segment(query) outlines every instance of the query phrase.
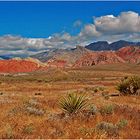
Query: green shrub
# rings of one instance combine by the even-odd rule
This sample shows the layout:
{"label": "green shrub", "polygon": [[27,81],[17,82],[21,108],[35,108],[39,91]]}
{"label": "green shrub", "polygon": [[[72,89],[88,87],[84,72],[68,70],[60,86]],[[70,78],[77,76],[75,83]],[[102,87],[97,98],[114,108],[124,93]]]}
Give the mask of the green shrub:
{"label": "green shrub", "polygon": [[103,131],[107,133],[109,135],[113,135],[111,136],[115,135],[118,135],[119,131],[118,132],[118,127],[112,123],[105,122],[101,122],[96,125],[96,130],[99,131]]}
{"label": "green shrub", "polygon": [[117,86],[117,90],[124,95],[133,95],[137,93],[137,92],[140,88],[140,77],[136,76],[131,76],[133,77],[127,77],[129,78],[126,77],[120,81],[120,82]]}
{"label": "green shrub", "polygon": [[121,129],[128,125],[128,121],[125,119],[121,119],[118,123],[117,125],[119,129]]}
{"label": "green shrub", "polygon": [[94,105],[90,105],[89,110],[89,114],[94,115],[96,115],[98,112],[98,108]]}
{"label": "green shrub", "polygon": [[76,113],[81,110],[82,110],[83,108],[84,110],[87,105],[87,98],[86,97],[81,95],[79,96],[76,94],[70,94],[66,97],[63,97],[59,102],[60,108],[65,112],[69,114]]}
{"label": "green shrub", "polygon": [[108,114],[112,114],[114,111],[114,106],[112,105],[107,105],[100,108],[100,113],[103,115]]}

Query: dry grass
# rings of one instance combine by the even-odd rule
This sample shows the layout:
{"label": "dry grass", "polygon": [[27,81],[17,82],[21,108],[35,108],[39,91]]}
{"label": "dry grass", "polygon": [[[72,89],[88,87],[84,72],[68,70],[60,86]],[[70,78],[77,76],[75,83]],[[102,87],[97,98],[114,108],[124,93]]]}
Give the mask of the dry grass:
{"label": "dry grass", "polygon": [[[140,138],[140,97],[138,96],[119,96],[111,97],[107,100],[102,96],[102,92],[106,92],[108,94],[117,93],[115,86],[118,81],[124,76],[129,76],[135,73],[140,76],[139,67],[126,65],[128,66],[121,67],[117,65],[111,66],[101,66],[90,68],[75,69],[57,70],[53,70],[43,73],[32,73],[28,75],[22,76],[12,76],[14,75],[6,76],[0,76],[0,93],[4,93],[0,95],[0,138],[24,138],[22,139],[29,138],[85,138],[130,138],[128,139]],[[72,92],[74,92],[80,95],[85,93],[89,98],[89,104],[96,106],[96,113],[89,113],[91,110],[88,108],[74,116],[69,116],[65,115],[59,107],[58,104],[59,99],[64,96]],[[100,131],[96,130],[96,126],[102,122],[110,123],[114,125],[114,126],[123,119],[127,120],[128,124],[120,130],[115,130],[117,131],[116,135],[110,135],[111,133],[107,131]],[[104,114],[100,113],[100,109],[107,105],[111,105],[115,106],[112,113]],[[104,89],[94,92],[94,87],[104,87]]]}

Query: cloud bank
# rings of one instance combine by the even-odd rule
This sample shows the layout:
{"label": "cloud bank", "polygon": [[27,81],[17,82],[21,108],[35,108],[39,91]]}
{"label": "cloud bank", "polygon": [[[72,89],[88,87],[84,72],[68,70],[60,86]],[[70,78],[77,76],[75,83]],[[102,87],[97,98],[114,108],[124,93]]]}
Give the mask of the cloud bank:
{"label": "cloud bank", "polygon": [[[117,16],[111,15],[107,15],[99,17],[93,17],[93,22],[85,25],[77,35],[73,36],[66,32],[64,33],[58,33],[54,34],[47,38],[36,38],[38,39],[30,38],[24,38],[20,36],[16,36],[8,35],[0,37],[0,56],[2,55],[21,56],[26,57],[30,55],[34,54],[38,52],[47,51],[51,49],[58,48],[72,48],[76,46],[77,45],[86,45],[89,43],[100,40],[106,40],[109,42],[120,40],[136,41],[140,41],[140,16],[138,13],[131,11],[127,11],[129,12],[123,12],[121,13]],[[82,22],[80,20],[76,20],[74,24],[74,28],[81,26]]]}

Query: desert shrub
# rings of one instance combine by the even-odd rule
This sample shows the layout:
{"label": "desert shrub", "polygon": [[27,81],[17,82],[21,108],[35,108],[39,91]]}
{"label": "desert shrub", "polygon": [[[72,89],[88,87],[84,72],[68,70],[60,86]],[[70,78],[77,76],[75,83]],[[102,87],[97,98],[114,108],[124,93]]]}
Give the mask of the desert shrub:
{"label": "desert shrub", "polygon": [[97,130],[95,131],[100,131],[105,132],[110,136],[118,136],[119,135],[119,131],[117,126],[112,123],[106,122],[102,121],[104,122],[101,122],[97,124],[95,129]]}
{"label": "desert shrub", "polygon": [[40,107],[40,103],[36,100],[35,99],[31,99],[27,101],[24,103],[24,108],[27,113],[31,115],[31,114],[36,116],[39,115],[40,115],[40,116],[45,114],[45,110],[44,109]]}
{"label": "desert shrub", "polygon": [[83,108],[84,110],[87,105],[87,98],[86,97],[82,95],[78,96],[79,95],[73,93],[71,94],[70,94],[66,97],[64,97],[59,101],[59,105],[61,109],[65,112],[69,114],[76,113],[81,110],[82,110]]}
{"label": "desert shrub", "polygon": [[125,119],[121,119],[118,123],[117,125],[119,129],[121,129],[125,127],[126,125],[127,127],[128,121]]}
{"label": "desert shrub", "polygon": [[23,132],[27,134],[32,134],[35,129],[33,124],[32,123],[24,127]]}
{"label": "desert shrub", "polygon": [[40,116],[45,114],[45,111],[43,109],[32,107],[27,107],[26,110],[29,114],[38,115]]}
{"label": "desert shrub", "polygon": [[89,114],[94,115],[96,115],[98,112],[98,108],[94,105],[93,104],[89,106]]}
{"label": "desert shrub", "polygon": [[115,106],[114,108],[114,105],[107,105],[105,106],[104,106],[100,108],[100,112],[102,115],[109,114],[113,114]]}
{"label": "desert shrub", "polygon": [[124,95],[133,95],[137,93],[137,92],[140,88],[140,77],[136,76],[131,76],[133,77],[130,77],[126,78],[128,77],[123,78],[117,86],[117,90]]}
{"label": "desert shrub", "polygon": [[39,102],[35,99],[30,99],[26,101],[25,100],[25,105],[28,106],[32,107],[31,106],[33,107],[34,105],[34,107],[39,105]]}
{"label": "desert shrub", "polygon": [[118,135],[119,131],[118,132],[118,127],[112,123],[104,122],[105,121],[98,123],[96,126],[96,130],[99,131],[103,131],[107,133],[109,135],[113,135],[111,136],[115,135]]}

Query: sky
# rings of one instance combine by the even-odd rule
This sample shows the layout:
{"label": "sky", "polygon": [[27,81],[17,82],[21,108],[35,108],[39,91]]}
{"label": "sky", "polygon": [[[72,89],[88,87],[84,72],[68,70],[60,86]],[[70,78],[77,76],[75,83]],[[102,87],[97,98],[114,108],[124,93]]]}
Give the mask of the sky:
{"label": "sky", "polygon": [[[122,39],[130,41],[140,41],[140,1],[131,2],[127,1],[121,2],[117,1],[113,2],[96,2],[98,1],[90,2],[62,2],[26,2],[17,2],[19,1],[12,2],[0,2],[0,55],[7,54],[7,55],[11,53],[20,54],[24,53],[29,54],[33,54],[37,51],[43,51],[52,48],[69,48],[73,47],[78,44],[83,45],[96,41],[101,40],[106,40],[109,42],[111,42]],[[44,39],[41,42],[38,38]]]}
{"label": "sky", "polygon": [[41,38],[45,38],[55,33],[61,32],[65,31],[71,33],[72,35],[77,33],[81,29],[77,29],[73,28],[73,24],[78,20],[82,22],[82,24],[91,23],[92,23],[93,17],[93,16],[97,17],[105,15],[112,15],[117,16],[120,12],[125,11],[134,11],[138,13],[140,13],[140,2],[86,2],[21,2],[15,1],[17,2],[0,2],[0,35],[11,34],[16,35],[20,35],[26,37]]}

